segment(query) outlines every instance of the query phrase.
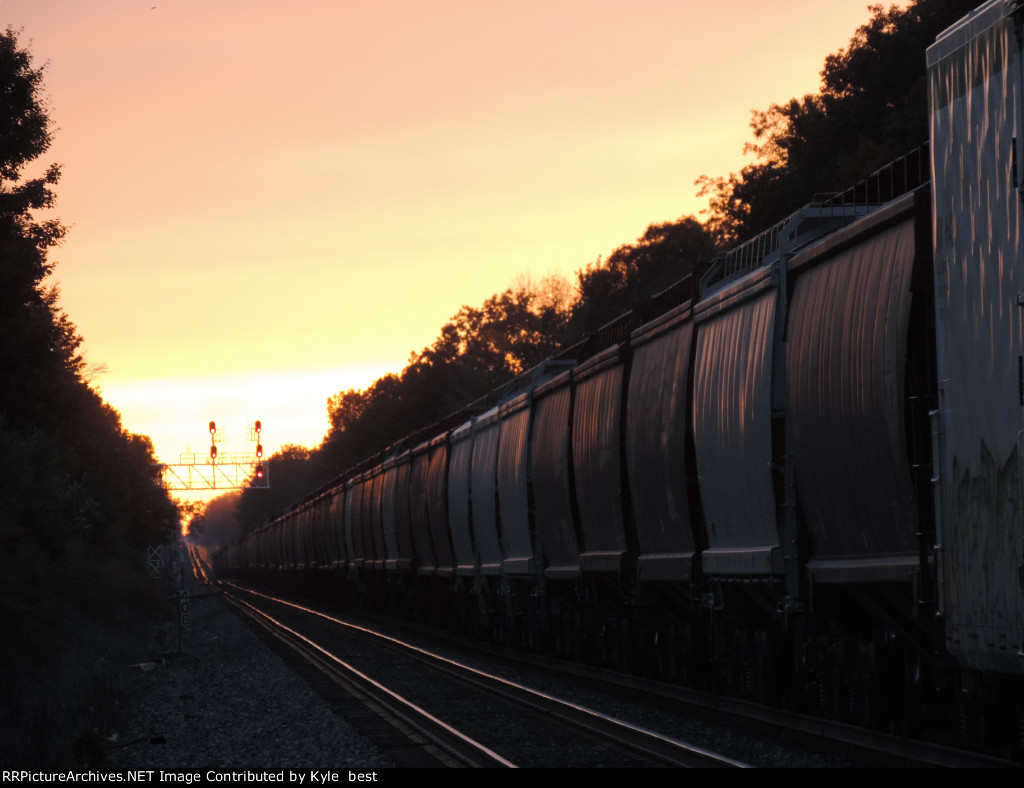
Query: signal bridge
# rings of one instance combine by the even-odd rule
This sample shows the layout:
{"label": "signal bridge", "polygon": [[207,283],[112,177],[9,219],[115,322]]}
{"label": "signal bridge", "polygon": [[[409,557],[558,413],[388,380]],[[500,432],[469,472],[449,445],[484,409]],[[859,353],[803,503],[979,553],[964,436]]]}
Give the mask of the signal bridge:
{"label": "signal bridge", "polygon": [[269,462],[263,459],[263,448],[260,442],[262,423],[257,420],[254,429],[250,429],[250,439],[258,443],[254,452],[240,452],[218,453],[216,443],[223,440],[222,432],[217,429],[215,422],[211,421],[209,425],[211,444],[208,456],[191,452],[181,453],[178,464],[165,464],[160,466],[165,488],[170,491],[269,488]]}

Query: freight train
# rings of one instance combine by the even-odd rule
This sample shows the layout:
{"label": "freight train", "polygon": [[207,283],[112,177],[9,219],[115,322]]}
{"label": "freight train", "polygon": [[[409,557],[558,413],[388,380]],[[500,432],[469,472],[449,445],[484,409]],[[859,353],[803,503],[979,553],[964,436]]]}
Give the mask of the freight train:
{"label": "freight train", "polygon": [[1022,207],[1024,84],[1022,3],[991,0],[941,35],[928,50],[930,144],[845,193],[813,201],[785,221],[717,259],[698,280],[687,279],[443,424],[435,424],[349,471],[219,554],[219,571],[313,583],[346,600],[435,620],[498,640],[849,719],[902,732],[945,726],[969,740],[1019,749],[1024,741],[1024,489],[1024,276]]}

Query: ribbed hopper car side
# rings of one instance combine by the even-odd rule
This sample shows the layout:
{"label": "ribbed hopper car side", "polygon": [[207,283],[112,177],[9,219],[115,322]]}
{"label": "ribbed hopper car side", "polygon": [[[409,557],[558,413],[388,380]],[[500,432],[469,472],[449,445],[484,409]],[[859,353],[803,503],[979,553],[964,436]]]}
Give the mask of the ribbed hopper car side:
{"label": "ribbed hopper car side", "polygon": [[480,574],[486,577],[500,576],[503,560],[498,515],[498,450],[501,426],[499,408],[495,407],[474,420],[472,431],[472,455],[469,462],[473,541],[477,552]]}
{"label": "ribbed hopper car side", "polygon": [[530,393],[523,393],[499,407],[500,432],[498,444],[497,467],[498,502],[501,527],[502,564],[500,569],[505,577],[528,581],[530,587],[535,587],[539,565],[535,553],[535,538],[531,504],[530,479],[531,475],[529,447],[533,412]]}
{"label": "ribbed hopper car side", "polygon": [[419,575],[432,576],[436,574],[437,560],[434,551],[429,525],[428,483],[430,466],[430,442],[422,442],[411,451],[410,460],[411,465],[409,487],[410,515],[411,529],[416,560],[416,570]]}
{"label": "ribbed hopper car side", "polygon": [[471,489],[471,465],[473,457],[473,420],[472,418],[451,432],[450,457],[447,479],[447,489],[449,537],[453,549],[455,574],[462,578],[475,578],[479,572],[479,564],[473,539],[473,517],[475,513],[472,506]]}
{"label": "ribbed hopper car side", "polygon": [[[225,552],[222,562],[269,576],[328,563],[348,569],[338,583],[385,583],[404,589],[403,606],[491,634],[499,640],[649,671],[698,685],[826,711],[854,721],[905,732],[960,724],[964,740],[1024,748],[1024,149],[1024,2],[990,0],[940,36],[927,52],[930,131],[928,152],[882,169],[846,193],[817,198],[785,221],[711,261],[698,282],[685,281],[580,343],[492,397],[336,480],[330,493],[265,525]],[[298,539],[309,523],[316,538]],[[329,519],[334,540],[320,533]]]}
{"label": "ribbed hopper car side", "polygon": [[624,398],[625,362],[628,352],[628,342],[605,350],[575,368],[572,373],[573,399],[571,434],[573,478],[579,518],[580,548],[579,563],[583,574],[602,574],[617,582],[624,572],[628,549],[625,523],[622,431]]}
{"label": "ribbed hopper car side", "polygon": [[694,574],[694,561],[698,550],[691,511],[696,493],[690,486],[696,478],[689,427],[691,419],[689,396],[693,338],[692,305],[689,301],[636,331],[631,338],[633,353],[627,401],[626,430],[626,460],[638,549],[636,574],[640,583],[663,582],[689,583]]}
{"label": "ribbed hopper car side", "polygon": [[570,428],[572,415],[572,397],[571,372],[565,372],[537,388],[533,394],[533,424],[529,449],[533,473],[532,481],[536,529],[542,556],[544,577],[549,580],[576,581],[580,572],[580,545],[576,522],[572,472]]}

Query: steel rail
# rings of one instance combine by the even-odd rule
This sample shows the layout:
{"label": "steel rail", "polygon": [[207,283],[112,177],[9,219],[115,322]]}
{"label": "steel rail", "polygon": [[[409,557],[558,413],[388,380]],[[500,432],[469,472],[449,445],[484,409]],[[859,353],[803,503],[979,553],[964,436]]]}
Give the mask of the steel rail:
{"label": "steel rail", "polygon": [[226,600],[304,657],[331,679],[349,691],[364,695],[372,700],[374,710],[407,737],[430,753],[433,758],[445,766],[497,767],[516,768],[514,764],[468,736],[337,657],[307,637],[265,612],[232,594],[225,592],[224,596]]}
{"label": "steel rail", "polygon": [[241,591],[322,619],[331,624],[377,640],[390,647],[428,662],[461,680],[559,719],[564,722],[609,739],[673,766],[700,767],[751,768],[748,764],[665,735],[469,666],[372,629],[339,619],[321,611],[250,589],[223,583]]}

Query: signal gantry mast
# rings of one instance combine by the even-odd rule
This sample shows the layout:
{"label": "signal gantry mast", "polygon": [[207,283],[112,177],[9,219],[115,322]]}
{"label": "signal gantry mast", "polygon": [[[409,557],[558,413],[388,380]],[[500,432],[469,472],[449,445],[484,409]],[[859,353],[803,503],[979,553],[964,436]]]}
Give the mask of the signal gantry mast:
{"label": "signal gantry mast", "polygon": [[224,441],[223,430],[219,429],[212,419],[207,426],[210,436],[210,448],[207,456],[188,451],[179,455],[179,462],[175,464],[163,464],[159,466],[166,489],[171,490],[264,489],[269,488],[269,462],[263,458],[262,425],[260,420],[255,421],[254,427],[249,428],[248,441],[256,444],[252,452],[238,452],[218,453],[217,444]]}

